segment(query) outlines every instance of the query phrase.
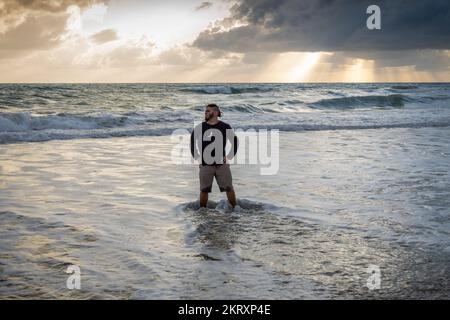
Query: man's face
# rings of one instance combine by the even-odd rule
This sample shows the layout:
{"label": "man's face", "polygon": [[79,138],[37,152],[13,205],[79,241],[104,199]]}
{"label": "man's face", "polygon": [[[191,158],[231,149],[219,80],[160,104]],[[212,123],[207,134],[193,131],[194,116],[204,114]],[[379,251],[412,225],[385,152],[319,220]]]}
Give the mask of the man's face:
{"label": "man's face", "polygon": [[205,120],[207,121],[213,118],[215,114],[215,110],[212,108],[206,108],[205,111]]}

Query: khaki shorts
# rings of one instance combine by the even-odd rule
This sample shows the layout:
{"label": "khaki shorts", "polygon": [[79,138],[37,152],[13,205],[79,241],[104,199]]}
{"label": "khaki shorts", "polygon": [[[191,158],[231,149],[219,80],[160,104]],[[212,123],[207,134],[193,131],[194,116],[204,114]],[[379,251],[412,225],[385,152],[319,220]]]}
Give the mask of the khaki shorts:
{"label": "khaki shorts", "polygon": [[221,192],[228,191],[234,191],[232,183],[232,177],[230,168],[230,164],[214,165],[204,165],[200,164],[199,167],[200,191],[205,192],[211,192],[214,177],[215,177],[218,185]]}

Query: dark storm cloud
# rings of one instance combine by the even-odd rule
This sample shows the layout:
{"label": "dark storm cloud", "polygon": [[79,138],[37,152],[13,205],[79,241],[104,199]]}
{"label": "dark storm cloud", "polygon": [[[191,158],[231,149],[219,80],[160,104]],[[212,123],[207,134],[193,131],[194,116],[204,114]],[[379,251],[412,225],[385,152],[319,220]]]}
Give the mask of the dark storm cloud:
{"label": "dark storm cloud", "polygon": [[[207,50],[217,49],[238,52],[330,51],[368,51],[375,50],[386,51],[391,50],[450,49],[450,2],[446,0],[303,0],[242,0],[232,8],[230,17],[234,22],[247,24],[226,31],[216,27],[201,32],[192,45]],[[369,16],[366,12],[367,6],[377,4],[381,9],[381,30],[368,30],[365,22]]]}

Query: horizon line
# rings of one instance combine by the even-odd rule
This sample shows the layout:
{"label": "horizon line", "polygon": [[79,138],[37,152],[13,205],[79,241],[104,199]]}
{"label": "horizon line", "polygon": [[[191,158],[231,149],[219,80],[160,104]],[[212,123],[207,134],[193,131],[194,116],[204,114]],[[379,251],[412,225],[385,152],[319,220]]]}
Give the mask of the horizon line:
{"label": "horizon line", "polygon": [[11,84],[202,84],[211,85],[218,84],[216,85],[237,84],[390,84],[403,83],[426,84],[450,84],[450,80],[448,81],[418,81],[420,82],[412,81],[390,81],[382,82],[384,81],[364,82],[303,82],[1,82],[0,80],[0,85]]}

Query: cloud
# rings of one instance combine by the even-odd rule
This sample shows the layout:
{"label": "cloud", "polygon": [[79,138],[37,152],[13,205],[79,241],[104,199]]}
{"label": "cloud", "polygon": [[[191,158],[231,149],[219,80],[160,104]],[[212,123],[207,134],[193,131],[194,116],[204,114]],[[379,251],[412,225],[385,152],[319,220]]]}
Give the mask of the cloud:
{"label": "cloud", "polygon": [[243,56],[242,61],[243,63],[248,64],[252,64],[257,65],[262,64],[266,64],[268,63],[276,57],[276,54],[272,53],[256,52],[246,52]]}
{"label": "cloud", "polygon": [[10,57],[15,55],[22,56],[30,53],[34,50],[44,50],[52,48],[59,44],[66,29],[70,14],[67,9],[72,5],[75,5],[82,9],[86,8],[95,3],[104,2],[99,0],[77,0],[73,1],[65,0],[45,0],[41,1],[33,0],[3,0],[0,6],[0,15],[2,18],[0,21],[0,58]]}
{"label": "cloud", "polygon": [[191,46],[183,45],[178,45],[161,52],[158,56],[156,62],[161,65],[174,66],[182,66],[186,69],[192,70],[198,68],[207,67],[228,66],[235,65],[241,62],[241,55],[220,51],[215,51],[207,52]]}
{"label": "cloud", "polygon": [[102,2],[106,1],[90,0],[3,0],[3,5],[0,12],[10,14],[18,11],[29,10],[34,10],[52,12],[57,12],[64,11],[71,5],[76,5],[81,8],[90,6],[96,3]]}
{"label": "cloud", "polygon": [[90,36],[90,38],[94,43],[98,44],[102,44],[113,41],[119,39],[117,34],[116,30],[112,29],[105,29]]}
{"label": "cloud", "polygon": [[228,29],[219,23],[199,34],[193,45],[204,50],[226,50],[236,52],[332,51],[409,50],[432,49],[450,49],[450,2],[446,0],[376,0],[381,9],[382,30],[368,30],[366,26],[366,9],[374,1],[362,0],[246,0],[242,0],[233,6],[226,22],[229,26],[231,20],[236,27]]}
{"label": "cloud", "polygon": [[202,50],[193,47],[193,50],[189,50],[188,48],[180,46],[175,47],[171,48],[160,53],[158,57],[159,63],[166,65],[197,65],[202,58],[205,54]]}
{"label": "cloud", "polygon": [[442,50],[424,49],[422,50],[401,50],[379,51],[340,52],[336,52],[332,54],[323,56],[321,62],[343,67],[354,62],[353,59],[361,59],[373,61],[376,69],[384,68],[405,67],[411,66],[417,71],[438,72],[450,69],[450,50]]}
{"label": "cloud", "polygon": [[380,68],[384,68],[408,66],[414,66],[415,70],[420,71],[431,71],[436,72],[448,70],[450,67],[450,50],[440,50],[424,49],[422,50],[413,50],[391,51],[378,51],[363,53],[358,55],[360,58],[373,60],[375,61],[375,67]]}
{"label": "cloud", "polygon": [[32,16],[25,20],[25,21],[14,28],[0,35],[0,49],[5,50],[16,50],[39,49],[47,49],[58,43],[58,37],[65,29],[66,21],[69,15],[65,14],[48,14],[50,15],[38,16]]}
{"label": "cloud", "polygon": [[0,27],[5,31],[10,26],[14,27],[18,22],[22,22],[29,15],[39,13],[58,13],[65,12],[69,6],[75,5],[82,9],[97,3],[107,3],[109,0],[2,0],[0,7],[0,15],[2,19]]}
{"label": "cloud", "polygon": [[[92,28],[87,28],[80,12],[101,1],[16,0],[0,0],[0,81],[61,81],[65,82],[108,81],[204,82],[291,81],[347,81],[353,79],[342,76],[363,59],[362,66],[373,73],[370,78],[354,78],[372,81],[448,81],[450,73],[449,26],[449,4],[440,0],[429,1],[415,0],[377,0],[382,10],[382,31],[369,31],[366,27],[366,7],[373,2],[350,0],[224,0],[235,4],[226,18],[214,21],[210,13],[220,7],[216,4],[208,11],[213,2],[193,0],[188,7],[190,13],[196,4],[200,15],[206,15],[212,21],[208,28],[201,32],[193,43],[178,42],[167,47],[160,47],[157,38],[139,38],[140,34],[127,35],[126,24],[121,26],[102,19]],[[293,70],[297,70],[308,55],[305,51],[323,51],[310,73],[301,78],[291,77]],[[141,10],[134,7],[129,13],[131,18]]]}
{"label": "cloud", "polygon": [[196,7],[197,12],[199,10],[206,9],[210,8],[212,5],[212,3],[207,1],[202,2],[199,6]]}
{"label": "cloud", "polygon": [[143,37],[139,40],[135,41],[128,41],[117,46],[111,50],[100,54],[96,54],[92,60],[97,62],[97,66],[106,67],[121,68],[125,69],[130,68],[153,64],[154,60],[153,51],[155,44],[150,41],[145,37]]}

